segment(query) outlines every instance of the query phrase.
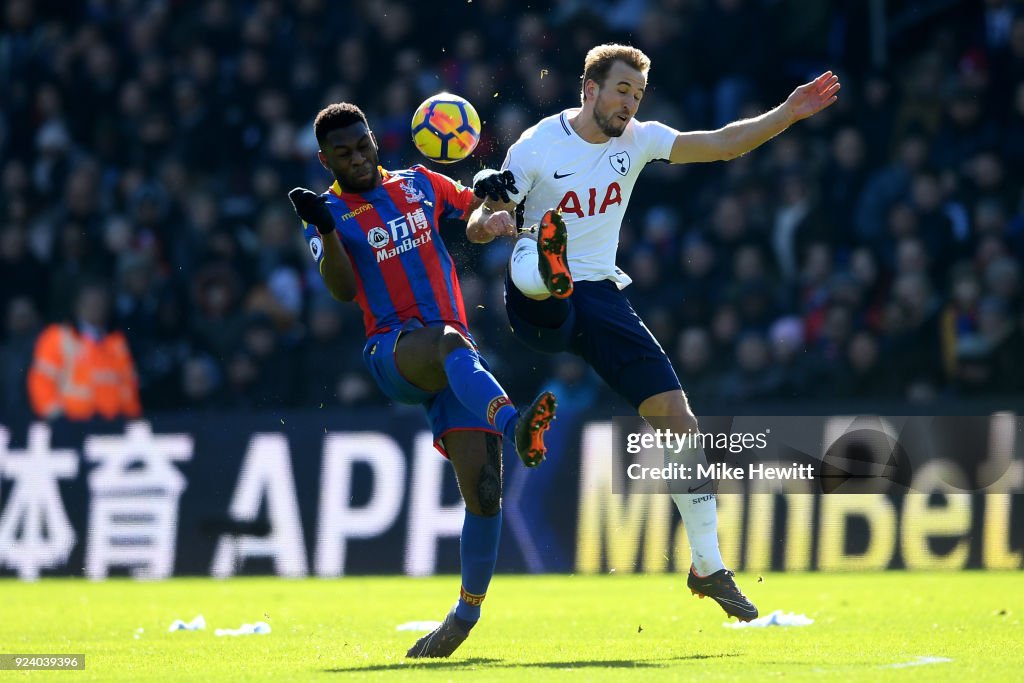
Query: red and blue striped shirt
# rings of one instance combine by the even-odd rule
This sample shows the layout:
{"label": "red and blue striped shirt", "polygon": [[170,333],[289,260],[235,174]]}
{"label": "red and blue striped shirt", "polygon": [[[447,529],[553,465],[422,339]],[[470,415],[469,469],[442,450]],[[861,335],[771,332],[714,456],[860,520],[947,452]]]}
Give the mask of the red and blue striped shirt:
{"label": "red and blue striped shirt", "polygon": [[[473,197],[472,190],[461,186],[446,176],[417,165],[409,169],[392,172],[382,171],[382,184],[367,193],[344,193],[336,181],[329,190],[327,204],[335,220],[336,234],[349,257],[355,272],[357,292],[355,300],[362,310],[367,337],[399,328],[409,319],[417,319],[425,325],[450,324],[469,336],[462,296],[454,262],[440,236],[439,223],[443,217],[464,217]],[[305,234],[317,263],[323,258],[322,244],[315,227],[306,224]]]}

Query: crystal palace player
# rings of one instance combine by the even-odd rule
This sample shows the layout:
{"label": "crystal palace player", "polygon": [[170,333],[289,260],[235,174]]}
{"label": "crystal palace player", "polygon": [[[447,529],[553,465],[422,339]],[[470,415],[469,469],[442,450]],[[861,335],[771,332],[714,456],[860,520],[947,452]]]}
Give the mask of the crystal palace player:
{"label": "crystal palace player", "polygon": [[[501,436],[512,439],[524,464],[535,467],[544,457],[543,435],[555,413],[554,395],[544,392],[520,415],[478,354],[468,328],[455,266],[437,230],[441,217],[464,216],[480,204],[473,191],[421,166],[390,172],[379,167],[376,141],[361,110],[351,103],[328,105],[314,120],[320,160],[337,180],[323,196],[299,187],[288,193],[297,213],[305,223],[306,237],[323,279],[333,296],[343,301],[355,300],[362,310],[367,337],[363,358],[383,392],[397,402],[424,406],[437,448],[451,460],[466,507],[461,540],[462,587],[459,599],[438,629],[420,639],[408,652],[408,657],[447,657],[464,641],[480,616],[480,608],[495,566],[501,522]],[[478,174],[475,191],[499,199],[502,185],[494,172]],[[511,229],[501,228],[500,234],[511,234]]]}
{"label": "crystal palace player", "polygon": [[[669,359],[621,292],[632,280],[614,264],[619,232],[631,191],[642,169],[653,159],[681,163],[729,160],[754,149],[799,120],[812,115],[833,103],[840,85],[831,71],[796,89],[783,104],[756,118],[735,122],[717,131],[682,133],[659,123],[633,120],[646,88],[650,61],[638,48],[620,45],[602,45],[592,49],[585,58],[580,108],[568,109],[529,128],[509,150],[503,169],[511,171],[518,189],[510,188],[512,203],[489,200],[472,215],[467,230],[472,242],[487,242],[516,224],[510,212],[518,204],[526,223],[538,223],[537,240],[525,236],[515,244],[506,281],[506,310],[515,335],[530,347],[543,352],[570,351],[585,358],[604,380],[644,417],[685,432],[697,430],[697,423]],[[692,549],[688,586],[696,594],[712,596],[728,614],[747,621],[757,616],[757,609],[737,588],[730,571],[725,568],[718,546],[716,501],[709,481],[692,483],[671,493],[681,514]],[[707,462],[701,449],[687,455],[695,462]]]}

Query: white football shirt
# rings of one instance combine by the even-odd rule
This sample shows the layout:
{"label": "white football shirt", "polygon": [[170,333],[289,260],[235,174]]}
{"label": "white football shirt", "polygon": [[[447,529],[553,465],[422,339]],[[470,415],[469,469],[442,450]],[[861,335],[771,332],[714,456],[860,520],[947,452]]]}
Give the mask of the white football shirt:
{"label": "white football shirt", "polygon": [[511,197],[514,202],[521,203],[525,200],[524,219],[527,226],[538,224],[546,210],[561,207],[568,234],[567,256],[573,280],[612,280],[622,289],[632,281],[615,263],[620,228],[633,187],[640,172],[650,161],[669,158],[677,131],[659,122],[629,121],[621,136],[599,144],[586,142],[572,128],[568,120],[580,110],[569,109],[541,121],[525,131],[509,149],[501,170],[512,170],[519,192]]}

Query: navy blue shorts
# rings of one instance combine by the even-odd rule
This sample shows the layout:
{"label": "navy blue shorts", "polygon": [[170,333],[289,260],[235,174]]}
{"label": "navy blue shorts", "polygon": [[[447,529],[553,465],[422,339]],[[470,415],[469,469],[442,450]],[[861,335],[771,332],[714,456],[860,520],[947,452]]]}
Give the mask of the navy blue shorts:
{"label": "navy blue shorts", "polygon": [[[571,352],[585,359],[609,386],[636,408],[647,398],[667,391],[681,390],[680,382],[665,352],[635,311],[622,291],[611,280],[575,282],[573,294],[564,301],[549,299],[541,302],[530,299],[520,292],[506,274],[505,291],[506,310],[514,335],[532,349],[545,353]],[[565,319],[556,327],[539,325],[556,307],[565,303]]]}

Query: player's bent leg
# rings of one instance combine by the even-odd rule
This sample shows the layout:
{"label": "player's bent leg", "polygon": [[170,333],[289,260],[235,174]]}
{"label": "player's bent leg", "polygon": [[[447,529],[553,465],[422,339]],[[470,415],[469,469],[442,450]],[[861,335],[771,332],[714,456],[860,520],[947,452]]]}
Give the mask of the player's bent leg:
{"label": "player's bent leg", "polygon": [[[724,568],[724,563],[721,557],[717,534],[717,506],[713,484],[708,478],[701,481],[671,481],[669,488],[670,494],[682,517],[691,549],[691,561],[699,575],[705,576]],[[700,429],[682,390],[673,390],[649,397],[640,404],[638,411],[655,429],[667,430],[680,435],[697,434]],[[698,446],[665,453],[666,460],[686,467],[689,472],[697,472],[699,466],[707,467],[707,461],[703,448]]]}
{"label": "player's bent leg", "polygon": [[407,653],[407,657],[449,657],[464,641],[480,618],[482,604],[492,577],[497,556],[501,522],[502,461],[500,436],[479,431],[455,430],[447,433],[444,438],[445,449],[453,465],[466,508],[460,544],[462,584],[458,601],[438,628],[419,639]]}
{"label": "player's bent leg", "polygon": [[443,368],[448,384],[458,400],[468,410],[508,437],[512,437],[518,418],[518,412],[504,390],[488,369],[485,362],[465,337],[452,327],[446,325],[439,340],[435,353]]}
{"label": "player's bent leg", "polygon": [[[701,597],[709,596],[717,602],[729,616],[734,616],[743,621],[748,621],[758,616],[757,608],[740,590],[735,582],[733,573],[725,567],[720,552],[717,534],[717,505],[712,482],[707,478],[703,481],[675,482],[670,492],[684,522],[691,548],[691,567],[688,575],[687,584],[692,593]],[[699,433],[698,423],[683,392],[678,390],[656,394],[646,399],[639,406],[639,413],[656,428],[669,429],[678,434]],[[696,465],[708,465],[703,449],[698,447],[678,453],[666,454],[666,458],[682,458],[691,471],[696,471]]]}
{"label": "player's bent leg", "polygon": [[551,297],[551,293],[548,289],[541,275],[539,261],[539,253],[536,241],[527,237],[522,237],[515,243],[509,265],[509,275],[518,290],[526,297],[533,300],[544,300]]}
{"label": "player's bent leg", "polygon": [[[501,510],[502,492],[502,487],[500,463],[497,467],[489,463],[481,467],[476,488],[478,510],[470,510],[477,514],[484,516],[493,516],[499,514]],[[493,442],[500,453],[500,444],[497,436],[493,436],[488,439],[489,446]]]}
{"label": "player's bent leg", "polygon": [[551,297],[541,301],[529,298],[518,288],[512,278],[511,270],[506,274],[504,303],[509,324],[515,337],[526,346],[537,352],[553,354],[571,350],[573,340],[576,335],[577,316],[573,299],[558,299]]}
{"label": "player's bent leg", "polygon": [[480,431],[462,430],[454,430],[447,433],[444,438],[444,445],[454,469],[461,494],[468,510],[477,515],[492,516],[499,514],[501,507],[502,483],[502,441],[499,436]]}
{"label": "player's bent leg", "polygon": [[678,426],[679,430],[685,432],[696,432],[698,428],[697,420],[690,407],[684,392],[680,390],[670,390],[649,397],[641,402],[638,408],[638,413],[645,418],[670,418],[673,424]]}
{"label": "player's bent leg", "polygon": [[[436,392],[445,388],[448,384],[443,363],[438,357],[437,349],[448,327],[428,326],[403,331],[394,347],[395,363],[400,373],[407,381],[427,391]],[[389,351],[385,348],[382,352]]]}
{"label": "player's bent leg", "polygon": [[465,407],[476,414],[514,443],[519,456],[526,466],[533,467],[539,464],[545,457],[544,435],[554,417],[556,402],[552,393],[546,392],[537,397],[529,407],[520,413],[485,366],[484,361],[460,334],[450,328],[446,328],[439,342],[439,353],[444,359],[444,367],[451,390]]}
{"label": "player's bent leg", "polygon": [[482,605],[492,578],[497,557],[502,519],[501,508],[502,471],[501,438],[496,435],[472,431],[454,431],[445,436],[446,445],[466,505],[466,509],[460,543],[461,574],[462,582],[459,598],[453,613],[453,620],[467,635],[480,618]]}

